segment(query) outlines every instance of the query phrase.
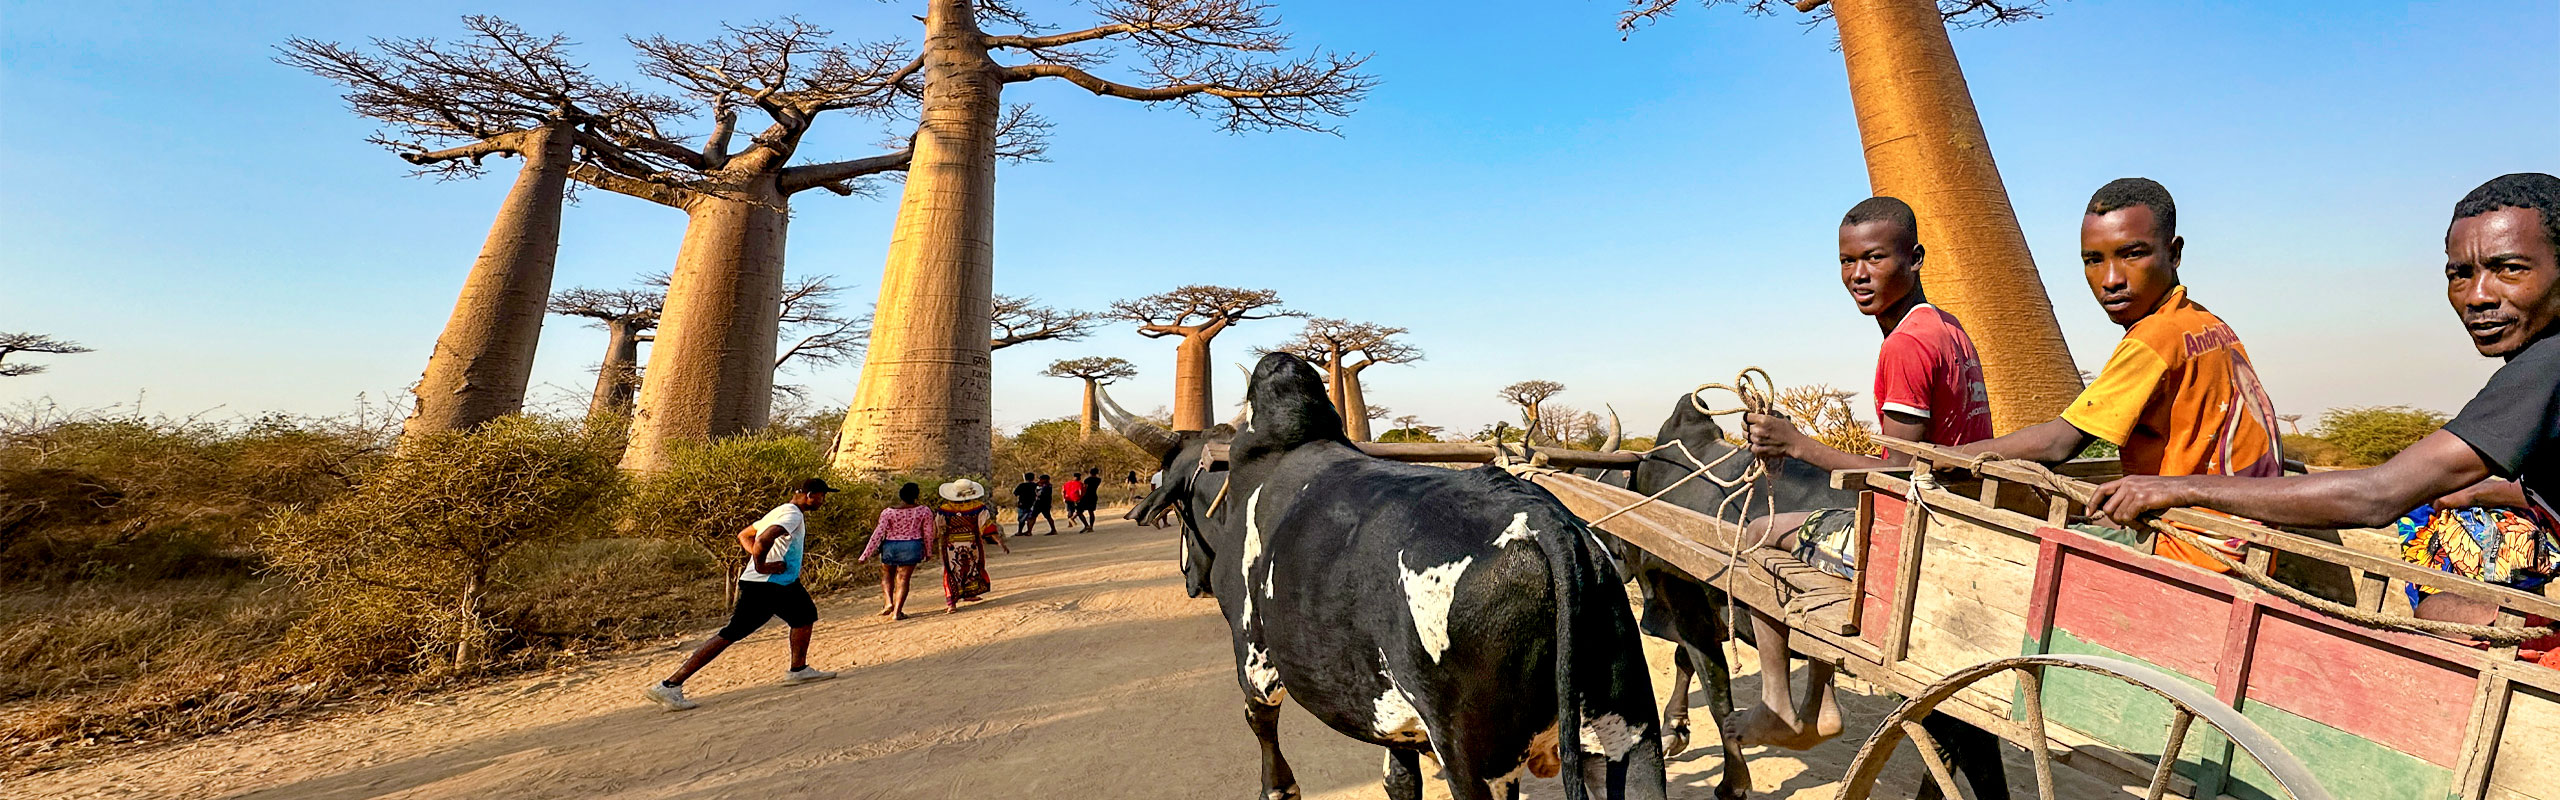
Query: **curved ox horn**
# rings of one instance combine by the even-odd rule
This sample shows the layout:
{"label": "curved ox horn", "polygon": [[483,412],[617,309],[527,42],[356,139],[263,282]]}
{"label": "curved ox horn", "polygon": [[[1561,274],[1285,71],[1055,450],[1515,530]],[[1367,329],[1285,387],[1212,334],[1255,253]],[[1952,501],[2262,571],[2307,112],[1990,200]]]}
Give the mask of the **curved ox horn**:
{"label": "curved ox horn", "polygon": [[1604,453],[1615,452],[1619,450],[1623,443],[1621,422],[1613,407],[1605,403],[1603,408],[1607,410],[1608,427],[1605,441],[1598,450]]}
{"label": "curved ox horn", "polygon": [[1097,412],[1113,429],[1151,455],[1161,459],[1179,447],[1179,438],[1170,432],[1121,408],[1101,385],[1096,385]]}

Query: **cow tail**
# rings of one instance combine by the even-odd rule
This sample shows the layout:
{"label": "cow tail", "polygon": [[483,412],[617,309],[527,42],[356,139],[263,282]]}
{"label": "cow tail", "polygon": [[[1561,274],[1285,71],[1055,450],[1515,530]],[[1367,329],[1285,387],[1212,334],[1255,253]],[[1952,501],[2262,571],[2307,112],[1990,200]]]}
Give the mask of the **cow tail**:
{"label": "cow tail", "polygon": [[1575,670],[1576,656],[1574,637],[1581,608],[1581,590],[1586,580],[1581,525],[1567,518],[1547,527],[1539,542],[1549,562],[1549,572],[1556,600],[1555,663],[1559,760],[1561,765],[1559,776],[1568,800],[1588,800],[1588,790],[1584,782],[1581,709]]}

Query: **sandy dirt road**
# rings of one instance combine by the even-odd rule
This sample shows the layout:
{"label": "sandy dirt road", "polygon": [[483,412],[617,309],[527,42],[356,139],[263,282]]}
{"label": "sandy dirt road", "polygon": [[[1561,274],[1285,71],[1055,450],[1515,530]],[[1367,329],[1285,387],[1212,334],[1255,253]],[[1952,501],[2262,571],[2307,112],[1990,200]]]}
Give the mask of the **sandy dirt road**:
{"label": "sandy dirt road", "polygon": [[[991,561],[997,589],[988,600],[948,615],[940,609],[938,577],[919,575],[909,621],[881,619],[876,591],[824,603],[811,661],[844,674],[838,680],[792,687],[778,685],[786,654],[778,622],[738,645],[687,686],[702,708],[671,714],[646,704],[639,692],[674,666],[693,641],[676,642],[583,666],[443,695],[389,711],[230,734],[10,782],[4,797],[293,798],[1243,798],[1255,795],[1259,757],[1243,719],[1225,633],[1212,600],[1183,597],[1171,534],[1113,519],[1096,533],[1029,537]],[[1284,745],[1309,799],[1378,799],[1381,750],[1337,735],[1294,706],[1283,719]],[[1896,701],[1844,693],[1850,735],[1807,753],[1754,753],[1754,797],[1829,798],[1857,742]],[[1710,799],[1720,771],[1711,725],[1701,709],[1696,748],[1672,761],[1672,797]],[[1905,751],[1887,785],[1907,797],[1918,763]],[[1659,693],[1669,683],[1668,649],[1648,642]],[[2098,797],[2106,787],[2086,782],[2062,787],[2064,797]],[[2014,750],[2012,780],[2034,797]],[[1555,781],[1544,781],[1527,795],[1560,797]],[[1737,680],[1737,694],[1756,691],[1756,676]]]}

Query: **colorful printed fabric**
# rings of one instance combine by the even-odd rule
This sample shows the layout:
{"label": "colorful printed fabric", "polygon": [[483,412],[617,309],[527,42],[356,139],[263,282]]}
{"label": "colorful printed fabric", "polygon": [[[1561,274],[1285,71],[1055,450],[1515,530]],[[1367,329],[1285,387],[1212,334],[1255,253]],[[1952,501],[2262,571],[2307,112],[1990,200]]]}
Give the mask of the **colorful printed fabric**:
{"label": "colorful printed fabric", "polygon": [[981,501],[944,502],[936,508],[941,517],[944,546],[942,550],[944,588],[947,603],[976,598],[991,590],[991,578],[987,572],[982,543],[981,513],[988,507]]}
{"label": "colorful printed fabric", "polygon": [[[2514,509],[2470,507],[2444,510],[2421,506],[2397,522],[2404,561],[2480,581],[2531,590],[2547,583],[2560,567],[2560,541],[2556,541],[2551,525],[2539,523],[2530,513]],[[2408,588],[2413,603],[2439,590],[2413,585]]]}

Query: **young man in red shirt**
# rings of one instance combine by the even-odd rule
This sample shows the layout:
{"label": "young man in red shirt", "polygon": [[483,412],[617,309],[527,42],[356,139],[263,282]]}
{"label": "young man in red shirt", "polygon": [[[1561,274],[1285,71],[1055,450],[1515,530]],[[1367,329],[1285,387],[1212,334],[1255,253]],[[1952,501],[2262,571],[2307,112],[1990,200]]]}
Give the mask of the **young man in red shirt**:
{"label": "young man in red shirt", "polygon": [[[1919,278],[1926,251],[1918,241],[1916,219],[1909,205],[1892,197],[1874,197],[1855,205],[1839,227],[1840,279],[1861,313],[1875,318],[1884,335],[1873,389],[1880,431],[1895,438],[1952,446],[1990,439],[1993,431],[1978,354],[1958,320],[1929,304]],[[1746,745],[1770,745],[1803,750],[1839,734],[1841,726],[1828,665],[1816,662],[1809,667],[1810,692],[1800,706],[1793,700],[1789,677],[1788,627],[1755,609],[1752,613],[1761,665],[1762,703],[1740,710],[1725,725]],[[1759,541],[1778,531],[1769,546],[1789,551],[1816,568],[1844,577],[1854,577],[1858,566],[1850,549],[1855,514],[1851,508],[1772,515],[1746,527],[1747,540]],[[1828,471],[1907,465],[1910,454],[1886,452],[1882,458],[1840,451],[1801,431],[1782,416],[1746,415],[1747,438],[1756,456],[1795,458]]]}

